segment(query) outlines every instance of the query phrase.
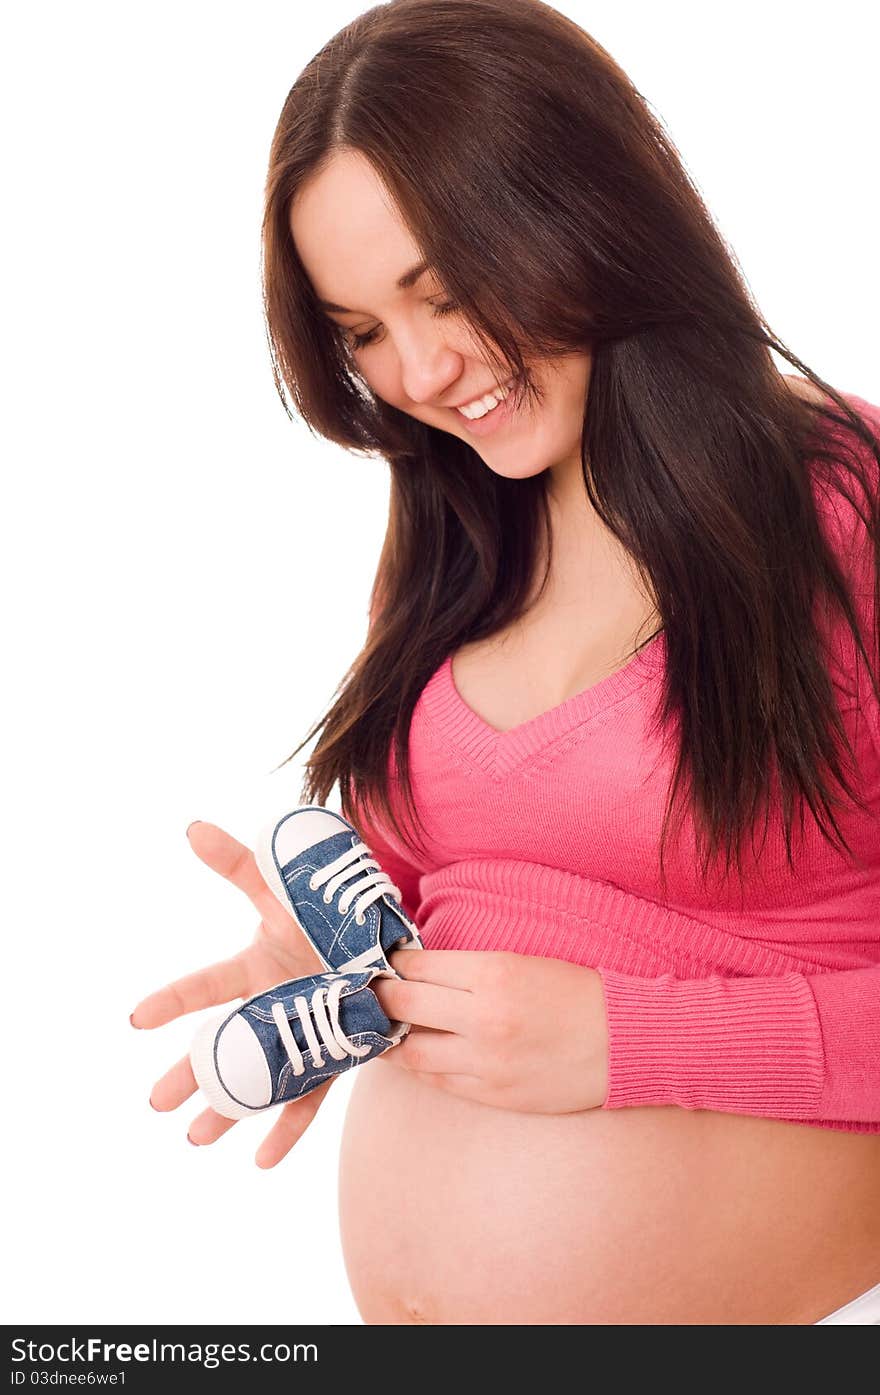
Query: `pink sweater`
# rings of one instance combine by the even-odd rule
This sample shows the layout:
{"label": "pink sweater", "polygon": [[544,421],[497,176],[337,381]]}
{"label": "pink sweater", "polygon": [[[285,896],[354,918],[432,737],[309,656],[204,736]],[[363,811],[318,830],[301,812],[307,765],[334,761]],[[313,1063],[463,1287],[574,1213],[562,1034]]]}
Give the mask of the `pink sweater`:
{"label": "pink sweater", "polygon": [[[456,690],[449,656],[426,684],[415,709],[410,739],[414,794],[429,837],[430,859],[415,865],[400,843],[373,823],[354,821],[397,887],[428,948],[505,951],[558,958],[597,968],[604,984],[609,1038],[609,1087],[602,1108],[658,1104],[762,1116],[862,1133],[880,1132],[880,711],[863,664],[856,694],[853,639],[835,643],[833,675],[859,764],[855,784],[871,808],[870,818],[843,801],[838,818],[857,859],[832,851],[806,809],[803,837],[796,818],[791,832],[795,874],[787,866],[781,819],[771,823],[762,849],[759,823],[756,860],[746,837],[742,895],[735,867],[722,891],[713,879],[702,887],[691,822],[667,846],[668,899],[663,900],[656,858],[672,760],[646,728],[661,689],[666,635],[662,632],[624,666],[569,700],[503,733],[474,714]],[[856,585],[860,614],[873,624],[871,556],[867,534],[849,506],[815,491],[824,525]],[[880,431],[880,408],[847,393],[850,403]]]}

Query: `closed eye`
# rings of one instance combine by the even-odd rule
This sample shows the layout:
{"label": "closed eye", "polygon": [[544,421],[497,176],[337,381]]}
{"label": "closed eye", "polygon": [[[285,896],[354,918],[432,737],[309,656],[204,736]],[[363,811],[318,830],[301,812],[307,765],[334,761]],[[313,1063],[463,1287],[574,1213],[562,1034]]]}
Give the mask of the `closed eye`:
{"label": "closed eye", "polygon": [[[375,342],[379,331],[378,326],[362,334],[352,331],[342,331],[348,336],[352,349],[357,350]],[[441,316],[452,313],[460,308],[458,302],[451,300],[439,303],[430,302],[435,316]]]}
{"label": "closed eye", "polygon": [[375,328],[364,334],[359,334],[353,331],[348,332],[349,341],[353,349],[358,349],[372,343],[375,339],[379,330]]}

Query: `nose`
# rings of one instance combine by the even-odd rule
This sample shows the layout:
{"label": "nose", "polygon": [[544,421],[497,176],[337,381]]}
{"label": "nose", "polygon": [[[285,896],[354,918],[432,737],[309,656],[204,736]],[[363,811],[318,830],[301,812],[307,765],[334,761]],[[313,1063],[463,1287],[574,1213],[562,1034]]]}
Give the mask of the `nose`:
{"label": "nose", "polygon": [[404,391],[410,400],[421,405],[433,405],[450,390],[452,384],[461,376],[463,364],[462,355],[440,339],[430,334],[411,336],[406,344],[400,347],[402,372],[401,379]]}

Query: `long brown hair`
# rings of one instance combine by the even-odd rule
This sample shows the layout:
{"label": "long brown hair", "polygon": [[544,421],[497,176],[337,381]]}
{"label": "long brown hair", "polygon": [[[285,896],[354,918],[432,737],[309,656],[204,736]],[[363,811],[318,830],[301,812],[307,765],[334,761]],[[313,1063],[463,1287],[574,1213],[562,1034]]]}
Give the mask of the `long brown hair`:
{"label": "long brown hair", "polygon": [[[840,764],[833,732],[855,762],[825,660],[813,598],[840,608],[878,690],[876,632],[869,661],[848,580],[822,536],[807,464],[812,461],[820,489],[833,489],[857,509],[873,548],[874,614],[880,616],[880,501],[876,494],[880,441],[842,395],[801,362],[768,328],[673,145],[639,92],[606,51],[577,25],[538,0],[392,0],[370,9],[333,37],[300,73],[284,104],[271,146],[263,226],[264,304],[276,386],[287,413],[351,451],[385,459],[390,467],[390,517],[373,589],[365,645],[341,680],[334,703],[287,760],[320,733],[301,788],[304,802],[325,803],[336,782],[347,818],[372,809],[410,846],[418,847],[421,827],[409,777],[409,727],[425,682],[457,646],[492,634],[525,613],[544,542],[549,575],[551,548],[545,472],[517,481],[494,474],[466,442],[418,421],[374,396],[358,373],[341,329],[321,312],[290,235],[290,204],[300,187],[342,148],[365,154],[391,192],[418,247],[465,314],[500,382],[516,373],[524,400],[541,401],[526,359],[589,350],[593,359],[581,438],[584,485],[595,512],[630,553],[662,619],[668,658],[657,728],[678,720],[678,756],[663,825],[660,868],[675,797],[688,781],[704,875],[723,843],[727,868],[778,774],[789,864],[793,799],[799,790],[831,842],[819,805],[848,853],[822,768],[863,808]],[[772,362],[772,348],[826,394],[814,403],[793,394]],[[391,784],[402,797],[412,828],[395,818]],[[851,495],[844,474],[857,479],[860,499]]]}

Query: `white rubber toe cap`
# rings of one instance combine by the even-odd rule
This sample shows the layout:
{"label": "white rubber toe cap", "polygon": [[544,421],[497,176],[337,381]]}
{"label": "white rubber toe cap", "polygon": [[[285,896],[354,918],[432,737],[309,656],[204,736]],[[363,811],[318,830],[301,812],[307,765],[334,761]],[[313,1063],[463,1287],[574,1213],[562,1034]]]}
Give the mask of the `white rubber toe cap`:
{"label": "white rubber toe cap", "polygon": [[212,1108],[225,1117],[239,1119],[270,1104],[272,1097],[271,1074],[257,1035],[240,1012],[222,1026],[223,1019],[206,1022],[198,1032],[190,1052],[190,1059],[197,1082]]}
{"label": "white rubber toe cap", "polygon": [[334,812],[320,808],[303,808],[290,814],[280,823],[274,835],[274,852],[279,866],[283,867],[294,858],[315,844],[349,830]]}
{"label": "white rubber toe cap", "polygon": [[275,819],[263,827],[256,840],[254,856],[261,875],[282,906],[296,918],[278,868],[283,867],[310,847],[349,829],[336,814],[321,807],[304,807]]}

